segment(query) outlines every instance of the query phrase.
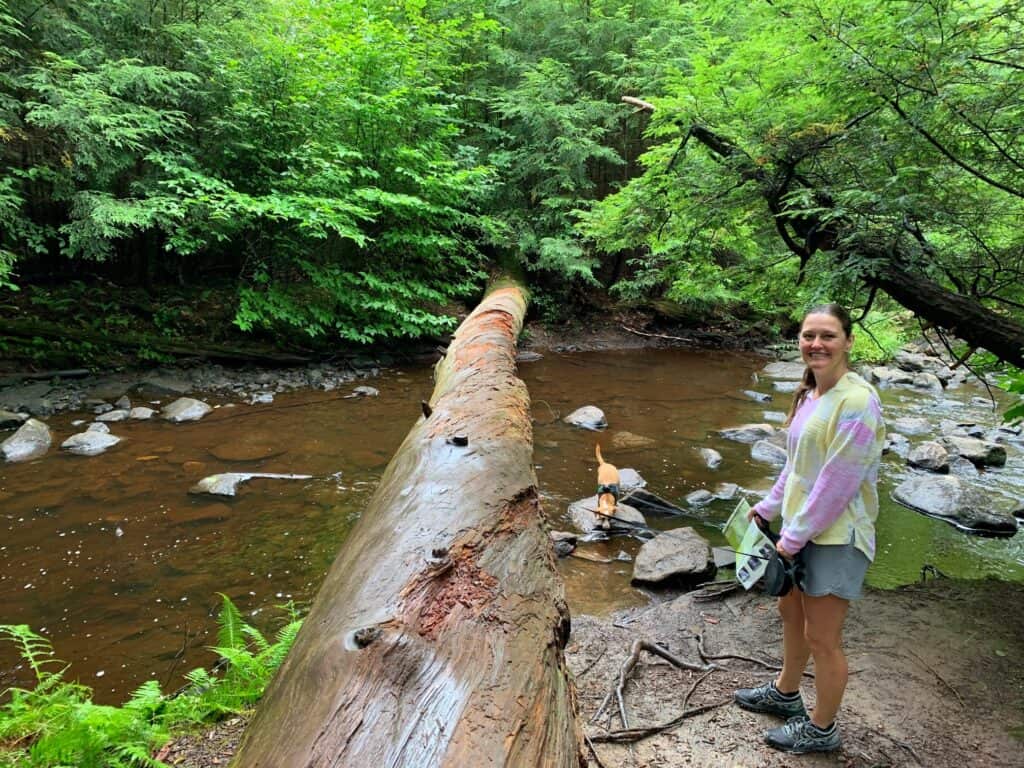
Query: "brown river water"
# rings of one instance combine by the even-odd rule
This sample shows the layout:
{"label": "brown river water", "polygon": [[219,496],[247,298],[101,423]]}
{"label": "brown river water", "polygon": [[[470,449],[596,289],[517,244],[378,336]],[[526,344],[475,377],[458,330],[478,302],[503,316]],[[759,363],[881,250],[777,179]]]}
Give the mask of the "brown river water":
{"label": "brown river water", "polygon": [[[282,603],[308,605],[351,527],[366,506],[383,471],[432,391],[430,368],[388,370],[366,382],[381,390],[377,398],[344,399],[339,392],[308,391],[279,394],[272,404],[249,406],[206,397],[217,409],[198,423],[175,425],[160,420],[111,424],[122,442],[101,456],[86,458],[55,450],[33,462],[0,466],[0,623],[28,624],[51,640],[57,657],[72,664],[68,674],[93,688],[97,702],[117,703],[146,679],[158,679],[166,691],[180,687],[185,671],[212,663],[220,592],[229,596],[253,625],[270,632],[283,622]],[[640,471],[652,491],[678,504],[691,491],[729,481],[750,489],[768,489],[776,470],[751,460],[749,446],[717,439],[714,430],[762,419],[764,409],[786,410],[787,394],[764,406],[742,395],[743,388],[771,392],[770,381],[752,381],[763,360],[741,354],[674,350],[634,350],[550,355],[519,367],[533,399],[536,472],[552,527],[571,531],[567,503],[594,493],[594,444],[600,439],[606,460]],[[924,562],[952,575],[1024,580],[1024,535],[1002,540],[974,538],[890,502],[888,492],[901,470],[894,459],[888,459],[879,526],[880,551],[868,582],[884,588],[917,580]],[[572,612],[599,614],[650,602],[652,594],[630,585],[630,562],[599,563],[569,557],[560,561]],[[312,480],[251,480],[234,499],[189,495],[187,490],[202,477],[224,471],[309,474]],[[723,543],[719,529],[735,502],[716,501],[686,517],[649,520],[658,529],[692,524],[715,544]],[[603,408],[611,428],[599,434],[568,427],[560,418],[585,403]],[[884,392],[883,399],[904,413],[923,413],[937,420],[936,408],[963,414],[960,404],[919,401],[904,393]],[[0,647],[0,689],[30,682],[9,643]],[[582,546],[597,556],[635,555],[641,543],[630,537]],[[1023,464],[1018,451],[997,482],[1002,495],[1020,494]],[[618,431],[653,439],[650,447],[628,450],[611,447]],[[70,426],[80,412],[50,418],[57,443],[82,428]],[[706,469],[694,450],[702,445],[717,448],[725,459],[717,472]]]}

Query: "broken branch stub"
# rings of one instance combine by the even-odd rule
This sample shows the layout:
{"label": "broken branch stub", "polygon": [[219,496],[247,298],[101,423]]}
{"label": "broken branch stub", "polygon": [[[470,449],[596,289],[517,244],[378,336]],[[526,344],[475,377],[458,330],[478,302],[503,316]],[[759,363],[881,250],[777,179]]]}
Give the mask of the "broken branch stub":
{"label": "broken branch stub", "polygon": [[[562,653],[568,636],[568,615],[548,538],[543,528],[532,463],[532,434],[528,392],[515,373],[515,342],[525,314],[526,298],[519,287],[505,287],[490,293],[457,330],[445,358],[437,365],[435,389],[428,405],[387,467],[378,489],[326,577],[294,647],[277,674],[246,733],[235,760],[236,768],[382,765],[391,767],[542,766],[577,768],[584,764],[575,698]],[[450,440],[454,435],[468,438],[464,446]]]}

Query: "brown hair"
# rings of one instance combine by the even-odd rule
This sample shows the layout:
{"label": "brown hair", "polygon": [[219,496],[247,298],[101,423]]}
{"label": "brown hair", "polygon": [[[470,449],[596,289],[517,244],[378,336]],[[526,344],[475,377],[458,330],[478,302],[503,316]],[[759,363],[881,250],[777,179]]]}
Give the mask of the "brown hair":
{"label": "brown hair", "polygon": [[[852,334],[852,320],[846,309],[837,303],[827,303],[814,306],[806,311],[801,321],[801,329],[808,316],[812,314],[824,314],[832,316],[839,321],[843,331],[848,339]],[[795,391],[793,398],[784,426],[789,427],[796,412],[805,399],[808,393],[816,387],[816,381],[812,370],[807,366],[798,387]]]}

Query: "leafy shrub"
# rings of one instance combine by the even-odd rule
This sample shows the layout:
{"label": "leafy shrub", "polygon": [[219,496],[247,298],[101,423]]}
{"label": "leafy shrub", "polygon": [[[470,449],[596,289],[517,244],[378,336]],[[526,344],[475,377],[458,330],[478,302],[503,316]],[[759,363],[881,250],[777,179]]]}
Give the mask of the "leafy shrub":
{"label": "leafy shrub", "polygon": [[251,708],[290,649],[302,623],[292,606],[287,606],[288,620],[272,642],[243,620],[236,606],[223,594],[217,646],[212,649],[221,658],[214,673],[201,668],[187,674],[188,686],[177,695],[164,695],[156,681],[147,681],[120,707],[93,704],[89,687],[63,679],[68,666],[53,658],[51,643],[25,625],[0,625],[0,636],[14,643],[36,679],[32,689],[10,688],[10,701],[0,708],[0,766],[100,768],[167,768],[150,755],[169,739],[170,727],[204,722]]}

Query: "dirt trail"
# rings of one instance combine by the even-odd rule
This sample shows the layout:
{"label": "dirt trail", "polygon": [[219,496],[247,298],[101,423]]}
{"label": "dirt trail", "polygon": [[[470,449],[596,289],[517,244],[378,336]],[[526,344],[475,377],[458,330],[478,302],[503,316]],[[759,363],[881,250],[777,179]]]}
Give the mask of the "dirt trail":
{"label": "dirt trail", "polygon": [[[681,726],[630,745],[594,744],[604,768],[756,768],[778,766],[869,768],[920,766],[927,768],[987,768],[1024,765],[1024,583],[936,581],[892,591],[871,591],[853,606],[847,625],[846,646],[852,672],[840,719],[845,746],[830,756],[790,756],[762,745],[761,732],[779,721],[727,705],[685,721]],[[636,638],[662,643],[676,656],[699,662],[695,634],[702,633],[707,654],[736,654],[777,661],[781,637],[773,600],[757,592],[737,593],[716,602],[695,602],[691,593],[614,619],[575,617],[567,660],[575,676],[585,731],[593,739],[606,731],[607,718],[596,724],[587,723],[615,682]],[[659,659],[644,653],[625,689],[625,702],[631,727],[657,725],[682,713],[682,699],[700,674],[681,671]],[[228,764],[245,723],[238,717],[210,731],[179,739],[163,752],[162,758],[178,768],[202,768]],[[746,661],[724,660],[690,697],[689,708],[729,699],[734,688],[767,681],[772,673]],[[813,701],[813,683],[808,679],[803,690],[806,702]],[[610,729],[622,728],[616,714]]]}
{"label": "dirt trail", "polygon": [[[832,756],[790,756],[763,746],[760,732],[780,722],[770,717],[743,711],[730,704],[685,721],[680,727],[631,745],[595,744],[597,754],[606,768],[644,768],[768,766],[924,766],[928,768],[957,768],[1023,765],[1021,733],[1024,716],[1024,584],[941,580],[894,591],[871,591],[851,608],[845,638],[852,673],[840,718],[845,747]],[[781,645],[781,629],[772,599],[758,592],[736,594],[716,602],[697,602],[688,594],[617,621],[576,618],[568,661],[576,677],[584,722],[590,719],[615,681],[634,639],[657,641],[679,657],[699,662],[695,635],[702,632],[707,654],[732,653],[777,661]],[[700,674],[681,671],[645,653],[624,692],[631,728],[665,723],[681,713],[683,696]],[[772,673],[745,661],[723,660],[723,669],[712,673],[691,696],[689,707],[730,699],[733,689],[767,681]],[[606,732],[607,716],[585,727],[592,739]],[[803,692],[808,705],[813,699],[813,682],[807,679]],[[621,728],[615,704],[611,730]]]}

